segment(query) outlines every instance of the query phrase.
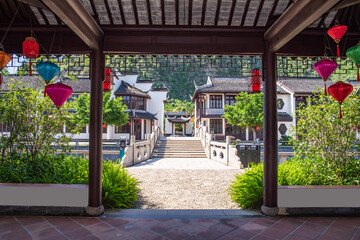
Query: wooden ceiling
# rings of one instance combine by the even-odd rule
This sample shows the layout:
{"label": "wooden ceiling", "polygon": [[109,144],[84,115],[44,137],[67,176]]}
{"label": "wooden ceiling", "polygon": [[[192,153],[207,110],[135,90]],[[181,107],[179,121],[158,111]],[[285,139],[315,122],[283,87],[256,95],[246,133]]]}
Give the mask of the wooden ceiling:
{"label": "wooden ceiling", "polygon": [[[262,45],[264,33],[292,6],[304,0],[166,0],[80,0],[78,1],[91,17],[84,22],[89,22],[93,20],[100,28],[94,31],[103,31],[105,38],[105,51],[127,53],[132,52],[136,53],[141,52],[146,53],[167,52],[161,50],[161,46],[154,47],[140,52],[139,47],[149,48],[149,41],[154,43],[154,37],[159,38],[164,35],[168,35],[167,40],[170,48],[173,35],[177,39],[174,44],[185,41],[184,36],[188,39],[192,37],[207,36],[214,38],[208,40],[213,42],[225,37],[235,37],[228,49],[218,51],[219,54],[232,51],[234,43],[254,45],[254,49],[245,46],[236,48],[235,54],[244,53],[261,53],[263,46],[257,49],[255,45]],[[79,16],[79,24],[81,25],[82,19],[81,12],[76,11],[78,7],[70,4],[77,1],[64,0],[64,7],[69,2],[69,13],[55,13],[54,8],[49,6],[63,3],[54,3],[50,0],[0,0],[0,37],[5,33],[15,14],[16,16],[9,35],[11,40],[21,36],[20,32],[26,32],[31,27],[46,46],[50,43],[49,32],[56,31],[62,32],[63,39],[73,37],[72,32],[66,27],[70,25],[64,21],[68,16],[73,18]],[[314,41],[318,41],[318,46],[324,42],[324,29],[334,25],[336,21],[349,27],[349,40],[352,45],[360,33],[360,0],[341,0],[333,6],[314,20],[307,19],[307,30],[302,32],[301,36],[311,35]],[[201,42],[206,39],[200,37],[198,41],[194,38],[194,47],[170,53],[189,54],[200,47],[199,51],[194,52],[195,54],[211,52],[211,45],[201,50]],[[71,44],[77,46],[78,51],[88,51],[89,44],[92,40],[85,41],[86,46],[75,36]],[[298,36],[299,41],[310,45],[311,41]],[[145,39],[135,46],[134,41],[139,41],[136,37]],[[71,47],[67,48],[63,41],[64,50],[75,51]],[[7,43],[11,48],[12,42],[8,38],[3,44]],[[71,20],[77,28],[77,21]],[[307,11],[316,11],[316,9],[310,9]],[[115,43],[119,43],[119,50]],[[298,14],[300,18],[304,14]],[[295,41],[293,45],[299,44]],[[286,45],[284,49],[290,48]],[[275,50],[282,48],[278,46]],[[331,1],[321,1],[325,3]]]}

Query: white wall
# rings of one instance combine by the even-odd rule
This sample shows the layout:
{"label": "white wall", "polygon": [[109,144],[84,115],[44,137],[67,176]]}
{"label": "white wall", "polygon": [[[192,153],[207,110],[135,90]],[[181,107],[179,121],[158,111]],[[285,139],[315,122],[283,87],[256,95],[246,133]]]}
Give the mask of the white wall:
{"label": "white wall", "polygon": [[155,116],[158,120],[160,128],[161,129],[165,129],[163,128],[164,110],[164,100],[166,100],[168,91],[151,91],[147,94],[152,98],[148,101],[147,110],[147,111],[153,114],[155,114]]}

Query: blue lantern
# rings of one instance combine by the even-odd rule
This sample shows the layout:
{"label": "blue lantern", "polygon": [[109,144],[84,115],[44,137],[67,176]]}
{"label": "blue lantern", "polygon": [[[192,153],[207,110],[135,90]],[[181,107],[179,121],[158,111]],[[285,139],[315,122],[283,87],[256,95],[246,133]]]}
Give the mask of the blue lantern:
{"label": "blue lantern", "polygon": [[36,69],[37,71],[45,81],[47,83],[49,83],[55,76],[59,74],[60,70],[60,69],[56,64],[49,62],[41,62],[43,63],[39,63],[36,65]]}

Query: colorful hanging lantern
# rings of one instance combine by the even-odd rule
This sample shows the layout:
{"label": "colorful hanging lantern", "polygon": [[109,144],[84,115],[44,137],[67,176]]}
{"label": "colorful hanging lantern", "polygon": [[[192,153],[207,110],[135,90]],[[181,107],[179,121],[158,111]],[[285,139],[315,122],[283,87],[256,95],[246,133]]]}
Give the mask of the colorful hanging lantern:
{"label": "colorful hanging lantern", "polygon": [[104,128],[106,128],[106,124],[104,122],[102,126]]}
{"label": "colorful hanging lantern", "polygon": [[333,72],[334,72],[338,65],[337,65],[336,61],[334,61],[330,60],[326,58],[314,64],[314,68],[317,73],[321,76],[324,81],[324,86],[325,84],[324,91],[325,96],[327,95],[326,86],[326,81]]}
{"label": "colorful hanging lantern", "polygon": [[11,55],[8,54],[2,51],[0,51],[0,85],[1,87],[2,79],[1,72],[10,61],[12,59]]}
{"label": "colorful hanging lantern", "polygon": [[347,30],[347,26],[343,25],[341,25],[337,24],[329,29],[328,30],[327,32],[330,37],[332,37],[337,45],[337,56],[340,57],[340,53],[339,44],[341,39]]}
{"label": "colorful hanging lantern", "polygon": [[251,91],[254,92],[260,92],[261,83],[260,70],[256,69],[255,69],[251,71]]}
{"label": "colorful hanging lantern", "polygon": [[340,119],[342,118],[341,105],[344,100],[350,95],[353,90],[353,86],[350,84],[345,83],[341,81],[339,81],[337,82],[328,88],[328,90],[329,94],[333,97],[339,102],[340,106],[339,115],[340,115]]}
{"label": "colorful hanging lantern", "polygon": [[60,68],[55,64],[51,62],[44,62],[36,64],[36,68],[37,72],[38,72],[47,84],[57,75],[60,73]]}
{"label": "colorful hanging lantern", "polygon": [[105,79],[103,83],[103,89],[106,93],[106,91],[110,91],[111,89],[111,69],[107,68],[105,70]]}
{"label": "colorful hanging lantern", "polygon": [[360,41],[357,45],[350,48],[346,51],[346,56],[350,58],[354,63],[358,69],[357,72],[357,81],[360,82],[359,67],[360,69]]}
{"label": "colorful hanging lantern", "polygon": [[32,59],[36,59],[39,55],[39,44],[37,43],[35,38],[31,37],[26,37],[25,40],[22,45],[23,53],[24,56],[28,58],[30,58],[30,63],[29,76],[32,76]]}
{"label": "colorful hanging lantern", "polygon": [[67,99],[72,95],[73,91],[73,90],[70,86],[60,83],[56,83],[54,84],[50,84],[45,87],[45,90],[58,109],[62,106]]}

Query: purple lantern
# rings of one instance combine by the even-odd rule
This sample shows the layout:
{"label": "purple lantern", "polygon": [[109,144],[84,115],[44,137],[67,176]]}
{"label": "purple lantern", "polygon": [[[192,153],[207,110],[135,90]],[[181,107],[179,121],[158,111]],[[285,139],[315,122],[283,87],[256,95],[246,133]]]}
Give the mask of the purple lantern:
{"label": "purple lantern", "polygon": [[326,81],[330,75],[334,72],[338,65],[337,65],[336,61],[334,61],[330,60],[326,58],[322,60],[316,63],[315,62],[314,68],[315,70],[322,78],[324,80],[325,90],[324,89],[325,96],[327,95],[326,86]]}
{"label": "purple lantern", "polygon": [[73,90],[70,86],[60,83],[56,83],[54,84],[50,84],[45,87],[45,90],[47,94],[54,103],[58,109],[62,106],[67,99],[72,95],[73,91]]}

